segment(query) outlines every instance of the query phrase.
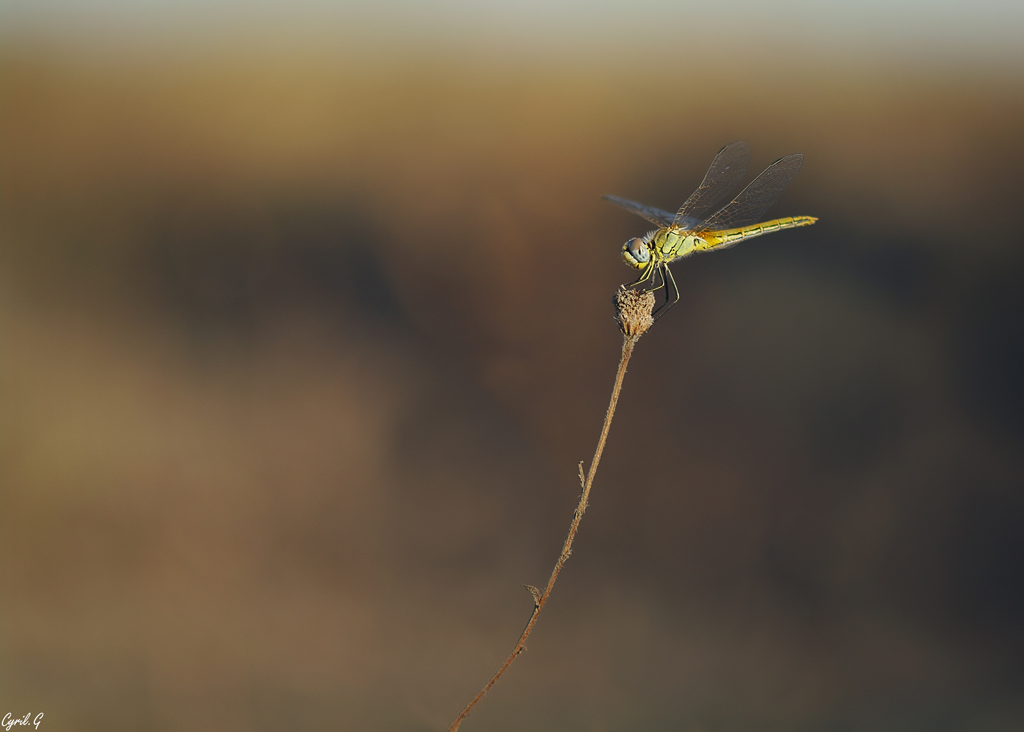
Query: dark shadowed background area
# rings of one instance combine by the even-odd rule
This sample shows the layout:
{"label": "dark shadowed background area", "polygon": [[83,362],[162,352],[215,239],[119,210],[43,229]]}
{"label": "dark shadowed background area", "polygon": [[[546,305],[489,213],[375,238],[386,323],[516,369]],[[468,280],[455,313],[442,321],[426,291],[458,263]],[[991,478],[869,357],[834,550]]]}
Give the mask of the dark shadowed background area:
{"label": "dark shadowed background area", "polygon": [[816,216],[819,222],[675,265],[683,299],[638,345],[576,548],[524,654],[461,729],[614,731],[1003,732],[1024,729],[1024,74],[1012,8],[902,3],[871,27],[872,5],[830,19],[736,3],[696,15],[649,0],[629,19],[597,4],[592,25],[572,20],[585,6],[530,4],[491,18],[474,2],[325,11],[307,0],[303,16],[266,1],[237,29],[231,0],[181,9],[51,1],[7,5],[0,59],[0,714],[45,713],[40,730],[442,730],[508,654],[533,605],[520,583],[544,584],[577,503],[577,463],[592,456],[622,341],[611,318],[614,288],[633,277],[618,255],[622,242],[650,227],[599,198],[608,192],[673,210],[687,197],[722,144],[745,138],[754,150],[751,176],[785,153],[804,152],[806,164],[771,214]]}

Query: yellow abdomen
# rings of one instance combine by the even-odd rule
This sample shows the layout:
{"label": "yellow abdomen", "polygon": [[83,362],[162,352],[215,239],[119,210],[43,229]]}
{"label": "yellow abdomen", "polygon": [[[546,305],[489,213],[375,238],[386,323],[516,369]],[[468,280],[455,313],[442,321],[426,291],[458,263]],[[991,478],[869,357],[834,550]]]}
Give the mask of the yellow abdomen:
{"label": "yellow abdomen", "polygon": [[712,231],[704,231],[699,234],[700,241],[694,247],[694,251],[700,251],[731,246],[743,240],[785,229],[794,228],[813,224],[817,221],[817,217],[805,216],[799,216],[775,219],[754,225],[732,229]]}

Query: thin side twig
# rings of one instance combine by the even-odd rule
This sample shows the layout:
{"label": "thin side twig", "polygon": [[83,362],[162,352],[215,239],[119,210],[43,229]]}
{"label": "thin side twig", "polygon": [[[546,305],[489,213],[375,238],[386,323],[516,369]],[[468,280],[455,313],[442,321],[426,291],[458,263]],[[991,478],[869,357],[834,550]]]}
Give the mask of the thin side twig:
{"label": "thin side twig", "polygon": [[615,301],[619,326],[624,336],[621,355],[609,403],[594,456],[585,477],[581,462],[578,467],[582,493],[561,552],[543,591],[529,585],[524,585],[534,598],[534,609],[519,639],[508,658],[483,688],[469,703],[449,727],[447,732],[456,732],[475,705],[479,702],[510,666],[515,659],[525,648],[525,643],[551,593],[558,576],[572,552],[572,545],[588,503],[590,493],[596,473],[607,439],[629,360],[637,341],[653,322],[651,315],[655,298],[651,292],[639,292],[622,288],[616,294]]}

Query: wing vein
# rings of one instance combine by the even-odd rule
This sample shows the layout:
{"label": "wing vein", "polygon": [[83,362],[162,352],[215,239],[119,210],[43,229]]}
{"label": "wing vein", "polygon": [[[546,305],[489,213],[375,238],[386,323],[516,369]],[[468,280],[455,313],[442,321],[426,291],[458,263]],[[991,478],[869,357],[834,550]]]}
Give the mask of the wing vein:
{"label": "wing vein", "polygon": [[794,154],[782,158],[774,162],[741,191],[732,201],[703,222],[698,231],[737,228],[758,222],[777,200],[803,164],[803,154]]}

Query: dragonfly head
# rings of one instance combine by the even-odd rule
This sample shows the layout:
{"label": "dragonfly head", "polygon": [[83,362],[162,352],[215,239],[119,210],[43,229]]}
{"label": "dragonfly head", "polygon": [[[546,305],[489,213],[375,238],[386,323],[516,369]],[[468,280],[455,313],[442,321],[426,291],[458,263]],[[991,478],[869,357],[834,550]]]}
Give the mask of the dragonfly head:
{"label": "dragonfly head", "polygon": [[623,245],[622,252],[622,257],[629,266],[639,269],[643,269],[650,261],[651,255],[648,245],[648,237],[642,238],[633,238],[629,240]]}

